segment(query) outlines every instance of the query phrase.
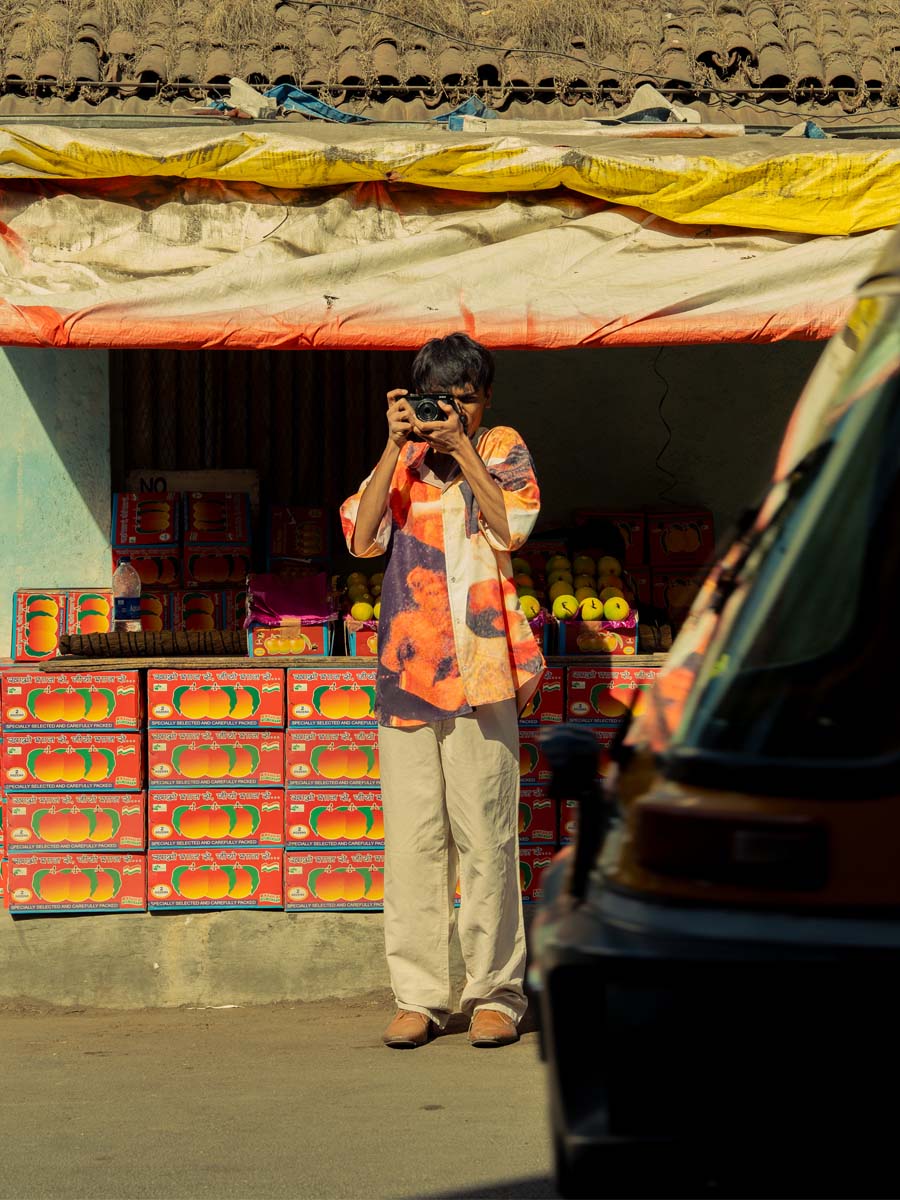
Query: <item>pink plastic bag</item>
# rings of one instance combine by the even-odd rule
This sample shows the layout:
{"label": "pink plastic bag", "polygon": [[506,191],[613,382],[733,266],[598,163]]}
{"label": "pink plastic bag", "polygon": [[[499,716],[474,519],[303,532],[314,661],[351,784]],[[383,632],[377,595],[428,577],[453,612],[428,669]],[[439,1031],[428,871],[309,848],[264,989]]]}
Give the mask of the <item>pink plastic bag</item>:
{"label": "pink plastic bag", "polygon": [[285,624],[320,624],[336,617],[330,596],[328,576],[324,572],[295,578],[287,578],[269,573],[249,575],[248,580],[247,614],[244,621],[245,629],[255,625],[275,626]]}

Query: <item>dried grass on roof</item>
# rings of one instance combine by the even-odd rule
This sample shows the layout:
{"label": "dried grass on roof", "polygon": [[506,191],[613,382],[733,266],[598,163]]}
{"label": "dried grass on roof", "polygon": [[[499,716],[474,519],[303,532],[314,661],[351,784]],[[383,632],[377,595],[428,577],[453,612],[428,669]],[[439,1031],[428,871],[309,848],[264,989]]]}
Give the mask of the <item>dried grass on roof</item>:
{"label": "dried grass on roof", "polygon": [[787,96],[796,103],[839,100],[847,112],[872,104],[900,105],[900,0],[358,0],[239,0],[0,0],[0,90],[41,100],[59,96],[99,103],[111,96],[204,99],[235,74],[258,86],[288,80],[349,105],[419,96],[429,105],[458,100],[477,89],[496,108],[522,101],[623,104],[643,79],[653,80],[676,96]]}

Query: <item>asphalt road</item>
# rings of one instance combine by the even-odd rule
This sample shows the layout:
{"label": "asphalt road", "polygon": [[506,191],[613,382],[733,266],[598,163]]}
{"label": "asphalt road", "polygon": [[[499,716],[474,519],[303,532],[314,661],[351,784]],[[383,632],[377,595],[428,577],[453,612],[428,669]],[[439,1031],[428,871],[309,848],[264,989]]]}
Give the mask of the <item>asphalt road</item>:
{"label": "asphalt road", "polygon": [[154,1009],[133,1012],[0,1010],[0,1199],[13,1200],[343,1200],[457,1197],[552,1197],[543,1074],[535,1032],[527,1032],[516,1046],[478,1051],[467,1044],[463,1026],[413,1052],[387,1051],[378,1039],[390,1011],[384,996],[367,1002],[189,1010]]}

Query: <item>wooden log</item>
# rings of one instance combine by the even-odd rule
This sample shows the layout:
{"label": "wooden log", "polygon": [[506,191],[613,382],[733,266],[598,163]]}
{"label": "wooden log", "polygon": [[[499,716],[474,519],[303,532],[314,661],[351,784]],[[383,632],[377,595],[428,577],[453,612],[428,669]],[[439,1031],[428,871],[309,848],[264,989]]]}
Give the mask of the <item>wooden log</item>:
{"label": "wooden log", "polygon": [[235,656],[248,657],[246,635],[239,631],[211,631],[174,632],[170,631],[128,633],[124,632],[82,635],[62,635],[60,639],[60,655],[84,658],[137,658]]}

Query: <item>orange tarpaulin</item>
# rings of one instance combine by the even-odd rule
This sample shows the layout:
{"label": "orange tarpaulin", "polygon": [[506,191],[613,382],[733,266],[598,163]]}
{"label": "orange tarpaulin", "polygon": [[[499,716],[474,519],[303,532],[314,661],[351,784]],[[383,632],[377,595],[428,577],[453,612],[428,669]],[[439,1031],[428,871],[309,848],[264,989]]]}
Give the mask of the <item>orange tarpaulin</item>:
{"label": "orange tarpaulin", "polygon": [[463,328],[497,349],[828,338],[848,315],[850,294],[888,235],[882,229],[841,237],[679,223],[562,188],[533,192],[469,192],[382,181],[321,188],[274,188],[256,182],[152,177],[92,180],[8,179],[0,189],[0,345],[208,348],[413,348],[427,338]]}

